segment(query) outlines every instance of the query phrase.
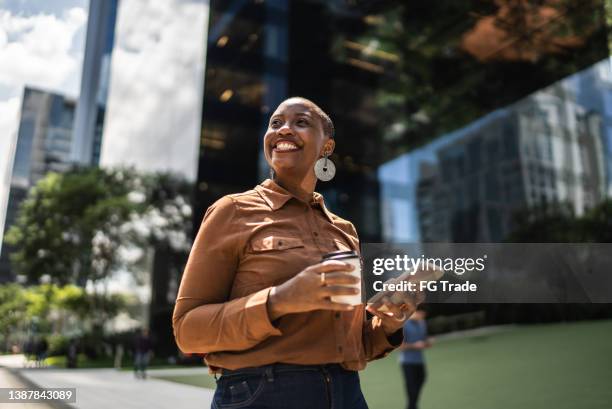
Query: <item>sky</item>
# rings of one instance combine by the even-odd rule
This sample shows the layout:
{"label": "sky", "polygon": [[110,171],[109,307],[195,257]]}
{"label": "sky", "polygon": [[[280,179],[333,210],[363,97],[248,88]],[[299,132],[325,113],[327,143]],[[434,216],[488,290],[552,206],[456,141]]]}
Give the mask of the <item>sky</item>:
{"label": "sky", "polygon": [[[198,147],[199,143],[208,11],[208,0],[124,0],[120,3],[115,31],[115,45],[111,59],[110,83],[103,137],[101,166],[132,165],[141,170],[154,171],[174,171],[194,181],[197,171]],[[79,94],[89,0],[0,0],[0,186],[8,182],[11,148],[14,144],[23,89],[25,85],[37,87],[76,98]],[[0,188],[0,207],[6,206],[7,189]],[[5,209],[0,208],[1,219]]]}

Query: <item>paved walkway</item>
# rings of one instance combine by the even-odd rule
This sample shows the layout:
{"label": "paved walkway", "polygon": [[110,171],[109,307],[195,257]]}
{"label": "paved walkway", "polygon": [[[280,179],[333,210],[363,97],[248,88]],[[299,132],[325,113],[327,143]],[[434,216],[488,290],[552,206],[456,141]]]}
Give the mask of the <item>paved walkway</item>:
{"label": "paved walkway", "polygon": [[[29,386],[24,383],[7,369],[3,368],[0,368],[0,387],[7,388],[23,388]],[[46,404],[42,403],[0,403],[0,409],[51,409],[52,407]]]}
{"label": "paved walkway", "polygon": [[[87,369],[23,368],[23,359],[18,356],[0,356],[0,366],[19,368],[19,373],[33,383],[41,387],[71,387],[76,388],[76,402],[73,407],[81,409],[106,409],[110,407],[120,409],[162,409],[166,408],[177,409],[205,409],[210,407],[214,390],[149,378],[145,380],[135,379],[131,371],[118,371],[114,369]],[[186,374],[207,376],[207,368],[159,369],[159,375],[181,375]],[[152,370],[148,373],[153,376],[157,375],[158,370]],[[18,409],[16,405],[7,409]],[[39,404],[35,408],[43,408]]]}

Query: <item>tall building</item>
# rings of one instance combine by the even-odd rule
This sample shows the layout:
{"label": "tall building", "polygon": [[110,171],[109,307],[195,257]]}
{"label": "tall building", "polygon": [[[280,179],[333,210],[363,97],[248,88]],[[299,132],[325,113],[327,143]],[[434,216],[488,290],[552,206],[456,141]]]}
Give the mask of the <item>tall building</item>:
{"label": "tall building", "polygon": [[[72,131],[75,109],[75,101],[58,94],[33,88],[25,87],[23,96],[13,165],[9,188],[8,204],[5,219],[5,232],[13,224],[17,215],[18,207],[26,196],[29,189],[49,172],[63,172],[71,166],[70,159],[72,136]],[[0,282],[12,281],[16,278],[10,267],[9,256],[11,249],[7,244],[3,243],[0,259]]]}
{"label": "tall building", "polygon": [[118,0],[106,0],[104,1],[90,1],[85,50],[84,54],[81,85],[74,123],[74,137],[72,141],[72,160],[77,163],[95,166],[99,164],[102,133],[102,126],[104,119],[110,74],[110,63],[114,42],[114,35],[118,4]]}
{"label": "tall building", "polygon": [[517,211],[555,204],[569,204],[575,214],[580,215],[606,198],[605,159],[601,129],[601,115],[576,104],[574,96],[560,84],[537,93],[511,106],[491,115],[461,135],[459,139],[437,150],[437,162],[422,164],[417,196],[418,217],[422,240],[428,242],[500,242],[513,230],[513,219]]}
{"label": "tall building", "polygon": [[[355,223],[363,242],[420,240],[420,226],[435,237],[449,238],[448,223],[463,237],[486,235],[473,232],[475,220],[489,219],[486,236],[492,239],[502,237],[508,227],[496,212],[509,206],[502,199],[486,199],[498,191],[512,196],[516,206],[567,194],[578,212],[600,196],[601,164],[609,162],[607,150],[600,151],[596,128],[604,116],[581,103],[555,95],[535,97],[524,113],[513,112],[512,120],[495,121],[457,145],[449,145],[448,139],[458,140],[458,134],[476,127],[489,113],[505,109],[546,87],[608,58],[604,2],[598,0],[558,2],[451,2],[343,1],[296,0],[292,2],[251,0],[227,2],[211,0],[198,178],[194,216],[195,231],[207,206],[224,194],[250,189],[269,174],[262,153],[261,141],[271,112],[285,97],[299,95],[312,99],[331,115],[336,129],[336,149],[332,158],[338,170],[334,181],[317,185],[332,210]],[[555,149],[566,147],[574,159],[567,172],[579,176],[588,158],[599,158],[590,173],[598,187],[567,190],[563,181],[554,178],[555,188],[540,187],[540,180],[550,180],[538,161],[520,150],[557,140],[561,134],[573,141],[554,144]],[[471,184],[466,152],[479,151],[482,166],[491,161],[504,160],[500,175],[484,175],[482,184]],[[554,111],[569,122],[544,134],[526,128],[555,123],[556,119],[530,118],[528,110]],[[450,185],[442,176],[450,173],[452,179],[468,185],[461,205],[448,201]],[[458,207],[465,217],[444,221]],[[549,161],[566,160],[556,152]],[[469,209],[468,199],[478,206]],[[487,217],[481,209],[491,207]],[[438,153],[442,165],[435,164]]]}

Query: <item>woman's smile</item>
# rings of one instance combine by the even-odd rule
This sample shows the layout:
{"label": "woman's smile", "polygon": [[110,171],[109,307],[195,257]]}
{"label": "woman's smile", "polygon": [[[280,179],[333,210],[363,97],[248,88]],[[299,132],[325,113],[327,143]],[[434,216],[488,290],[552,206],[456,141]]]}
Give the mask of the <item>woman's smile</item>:
{"label": "woman's smile", "polygon": [[287,140],[283,139],[280,139],[274,144],[273,148],[273,152],[281,153],[294,152],[299,150],[300,148],[297,144],[292,141]]}

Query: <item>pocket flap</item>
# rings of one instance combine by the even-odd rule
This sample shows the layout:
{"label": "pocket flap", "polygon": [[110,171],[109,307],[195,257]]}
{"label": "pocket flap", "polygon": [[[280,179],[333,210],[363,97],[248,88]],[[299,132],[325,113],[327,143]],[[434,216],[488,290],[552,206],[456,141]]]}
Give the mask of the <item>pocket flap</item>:
{"label": "pocket flap", "polygon": [[304,247],[303,241],[299,238],[285,237],[272,235],[263,238],[254,240],[251,245],[253,251],[259,251],[282,250],[300,247]]}

